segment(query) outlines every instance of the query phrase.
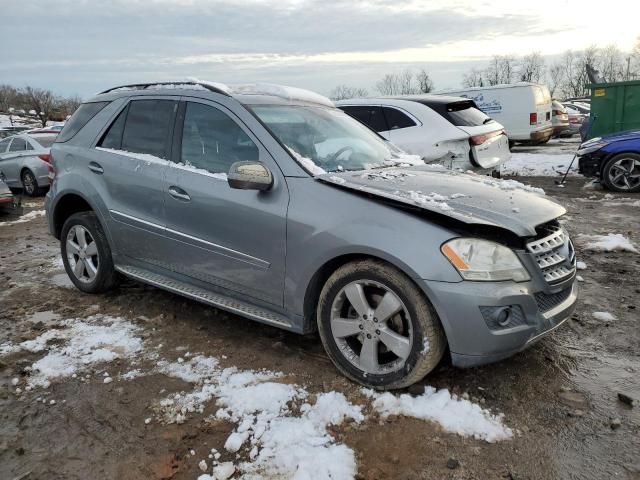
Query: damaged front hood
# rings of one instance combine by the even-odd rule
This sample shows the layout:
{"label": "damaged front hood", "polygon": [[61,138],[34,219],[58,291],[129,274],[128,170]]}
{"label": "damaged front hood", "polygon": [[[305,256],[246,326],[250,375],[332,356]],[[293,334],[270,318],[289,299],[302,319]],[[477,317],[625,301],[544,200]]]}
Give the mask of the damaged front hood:
{"label": "damaged front hood", "polygon": [[531,187],[513,180],[500,180],[485,176],[453,172],[439,166],[423,165],[420,166],[361,171],[328,173],[315,177],[319,180],[345,188],[362,192],[389,199],[452,218],[468,224],[488,225],[506,229],[521,237],[536,236],[535,227],[558,217],[566,213],[565,208],[546,197],[542,189]]}

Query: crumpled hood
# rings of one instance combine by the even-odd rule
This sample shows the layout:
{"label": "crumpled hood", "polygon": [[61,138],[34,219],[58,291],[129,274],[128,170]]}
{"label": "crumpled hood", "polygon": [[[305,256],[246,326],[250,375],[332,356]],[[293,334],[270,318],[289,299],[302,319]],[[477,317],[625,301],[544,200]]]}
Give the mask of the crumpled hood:
{"label": "crumpled hood", "polygon": [[359,191],[400,202],[432,212],[453,218],[468,224],[489,225],[506,229],[521,237],[536,236],[535,227],[558,217],[566,213],[565,208],[545,196],[542,189],[527,186],[514,180],[500,180],[480,175],[453,172],[436,165],[424,165],[413,167],[407,167],[362,171],[326,173],[315,178],[345,188]]}

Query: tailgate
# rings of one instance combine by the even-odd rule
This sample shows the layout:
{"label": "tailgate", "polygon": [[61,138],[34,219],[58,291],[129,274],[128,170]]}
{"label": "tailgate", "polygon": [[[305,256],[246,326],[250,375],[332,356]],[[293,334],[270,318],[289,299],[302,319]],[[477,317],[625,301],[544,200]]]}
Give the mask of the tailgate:
{"label": "tailgate", "polygon": [[483,142],[477,145],[472,144],[471,149],[472,160],[484,169],[495,168],[505,162],[510,158],[510,154],[508,138],[506,134],[500,132],[489,137]]}

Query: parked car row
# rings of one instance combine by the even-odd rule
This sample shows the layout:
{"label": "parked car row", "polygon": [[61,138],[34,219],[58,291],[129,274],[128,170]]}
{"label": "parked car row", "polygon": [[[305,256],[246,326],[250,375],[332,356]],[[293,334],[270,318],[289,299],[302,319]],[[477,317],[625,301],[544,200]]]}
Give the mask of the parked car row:
{"label": "parked car row", "polygon": [[[277,86],[234,86],[197,82],[176,84],[143,84],[110,89],[80,105],[52,146],[53,181],[45,202],[51,234],[59,240],[65,270],[76,287],[86,293],[106,292],[116,286],[120,274],[264,323],[299,333],[318,332],[329,357],[345,376],[368,387],[386,389],[407,387],[429,373],[446,353],[457,366],[472,366],[507,358],[561,325],[573,312],[577,299],[575,251],[559,219],[567,210],[533,189],[423,164],[422,158],[406,154],[322,96],[301,90]],[[357,107],[365,124],[376,114],[384,126],[376,129],[393,140],[396,131],[414,143],[428,120],[436,122],[451,134],[447,147],[463,161],[490,162],[507,146],[502,127],[474,107],[473,101],[441,97],[437,99],[379,99],[365,103],[343,103],[342,108]]]}
{"label": "parked car row", "polygon": [[33,133],[16,135],[0,140],[0,174],[11,189],[22,189],[28,196],[36,196],[41,194],[48,188],[50,181],[49,177],[51,168],[49,151],[57,136],[57,132],[52,133]]}

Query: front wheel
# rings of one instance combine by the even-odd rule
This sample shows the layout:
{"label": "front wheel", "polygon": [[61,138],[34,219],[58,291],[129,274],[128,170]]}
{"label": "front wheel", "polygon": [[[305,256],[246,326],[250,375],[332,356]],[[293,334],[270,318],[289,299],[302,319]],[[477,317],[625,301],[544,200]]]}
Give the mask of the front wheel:
{"label": "front wheel", "polygon": [[387,264],[374,260],[362,260],[349,263],[336,270],[327,281],[320,295],[317,316],[319,332],[327,354],[341,373],[362,385],[382,390],[404,388],[420,380],[438,364],[445,351],[445,337],[437,315],[428,300],[413,282],[401,272]]}
{"label": "front wheel", "polygon": [[640,155],[635,153],[621,153],[608,160],[604,166],[602,172],[602,179],[606,187],[611,190],[619,192],[636,192],[640,191]]}
{"label": "front wheel", "polygon": [[61,252],[65,269],[71,280],[78,289],[86,293],[100,293],[108,291],[117,285],[117,273],[114,268],[110,247],[95,213],[91,212],[80,212],[70,216],[63,225],[61,237]]}

